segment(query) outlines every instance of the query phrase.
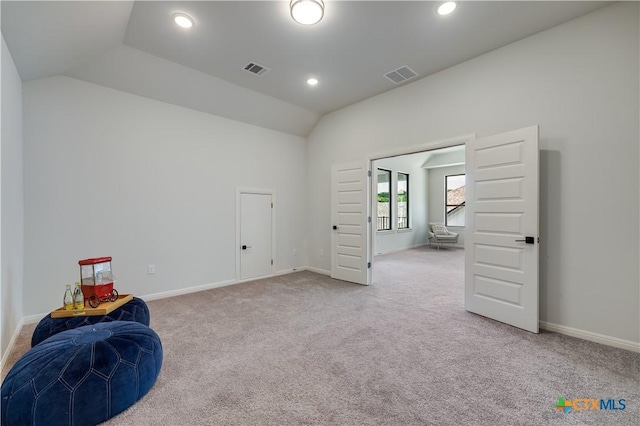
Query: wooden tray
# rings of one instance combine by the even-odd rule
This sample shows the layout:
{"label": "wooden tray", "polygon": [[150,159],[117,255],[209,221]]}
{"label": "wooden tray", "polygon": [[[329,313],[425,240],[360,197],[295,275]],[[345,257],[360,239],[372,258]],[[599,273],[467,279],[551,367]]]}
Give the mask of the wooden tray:
{"label": "wooden tray", "polygon": [[63,306],[51,312],[51,318],[58,318],[82,316],[95,316],[106,315],[133,299],[133,294],[120,294],[115,302],[103,302],[96,308],[91,308],[85,300],[85,310],[65,310]]}

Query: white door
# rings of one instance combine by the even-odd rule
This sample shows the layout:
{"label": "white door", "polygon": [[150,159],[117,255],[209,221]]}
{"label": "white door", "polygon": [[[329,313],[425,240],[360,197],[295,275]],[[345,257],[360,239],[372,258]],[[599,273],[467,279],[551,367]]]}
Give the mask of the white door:
{"label": "white door", "polygon": [[538,332],[539,315],[538,300],[538,232],[539,170],[538,127],[534,126],[472,141],[466,145],[466,182],[467,218],[465,234],[466,263],[465,280],[465,308],[469,311],[536,333]]}
{"label": "white door", "polygon": [[334,165],[332,171],[332,256],[331,277],[364,285],[370,285],[370,273],[367,256],[369,225],[367,212],[368,168],[364,162],[358,162]]}
{"label": "white door", "polygon": [[252,193],[240,193],[240,279],[251,279],[272,274],[272,194]]}

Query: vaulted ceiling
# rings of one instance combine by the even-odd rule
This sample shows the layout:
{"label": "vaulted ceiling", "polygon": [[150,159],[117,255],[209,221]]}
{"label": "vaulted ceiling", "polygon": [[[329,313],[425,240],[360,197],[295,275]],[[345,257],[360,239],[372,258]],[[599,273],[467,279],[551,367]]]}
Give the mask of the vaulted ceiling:
{"label": "vaulted ceiling", "polygon": [[[307,134],[322,115],[398,87],[383,75],[400,67],[408,66],[419,75],[406,84],[602,7],[609,2],[579,1],[555,2],[524,1],[496,2],[470,1],[458,2],[458,8],[452,15],[441,17],[434,10],[442,2],[420,1],[325,1],[325,18],[317,25],[303,26],[293,21],[289,13],[289,1],[236,1],[183,1],[169,2],[147,1],[82,1],[60,2],[2,1],[2,32],[23,81],[57,75],[63,75],[260,126],[303,136]],[[188,30],[177,27],[170,18],[176,12],[186,13],[195,19],[195,26]],[[260,77],[248,72],[244,68],[251,61],[270,69]],[[306,84],[308,77],[316,77],[320,83],[313,87]]]}

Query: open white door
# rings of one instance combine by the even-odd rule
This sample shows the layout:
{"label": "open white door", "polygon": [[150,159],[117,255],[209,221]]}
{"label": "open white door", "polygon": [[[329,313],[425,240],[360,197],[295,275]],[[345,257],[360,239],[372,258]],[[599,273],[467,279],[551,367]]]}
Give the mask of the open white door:
{"label": "open white door", "polygon": [[538,127],[534,126],[476,140],[466,145],[466,183],[467,215],[465,236],[466,260],[465,283],[465,306],[466,310],[536,333],[539,331],[538,244],[539,159],[538,142]]}
{"label": "open white door", "polygon": [[370,285],[370,275],[367,256],[369,226],[367,211],[368,168],[365,162],[358,162],[334,165],[332,171],[332,254],[331,277],[337,279],[365,285]]}

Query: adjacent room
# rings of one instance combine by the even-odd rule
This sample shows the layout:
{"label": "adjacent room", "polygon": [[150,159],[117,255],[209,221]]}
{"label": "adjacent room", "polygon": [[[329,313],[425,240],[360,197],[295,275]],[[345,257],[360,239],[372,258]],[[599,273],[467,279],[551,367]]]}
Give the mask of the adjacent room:
{"label": "adjacent room", "polygon": [[[117,425],[232,424],[474,424],[639,424],[640,418],[640,9],[638,1],[494,2],[293,0],[289,1],[1,1],[0,280],[0,354],[2,373],[2,424],[109,424]],[[100,286],[105,276],[117,292],[89,299],[84,285]],[[80,281],[66,317],[65,286]],[[96,311],[109,303],[121,303],[110,311]],[[93,268],[86,283],[82,266]]]}
{"label": "adjacent room", "polygon": [[[374,185],[376,190],[373,216],[376,220],[373,252],[377,255],[397,251],[429,244],[439,248],[439,243],[444,247],[464,249],[465,154],[464,145],[396,156],[372,161],[372,168],[376,177]],[[432,225],[444,225],[455,237],[438,240],[432,232]]]}

